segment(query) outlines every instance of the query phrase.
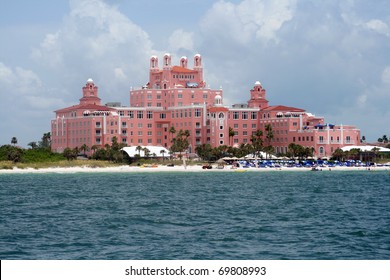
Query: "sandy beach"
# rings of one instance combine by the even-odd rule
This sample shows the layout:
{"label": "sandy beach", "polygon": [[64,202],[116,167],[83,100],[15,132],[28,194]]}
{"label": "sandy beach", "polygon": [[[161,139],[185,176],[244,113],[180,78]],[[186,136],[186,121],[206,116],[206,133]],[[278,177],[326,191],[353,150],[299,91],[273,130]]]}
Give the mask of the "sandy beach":
{"label": "sandy beach", "polygon": [[[212,169],[202,169],[202,165],[188,165],[185,167],[181,165],[173,166],[159,165],[154,167],[134,166],[122,165],[124,166],[108,167],[90,167],[86,166],[82,167],[56,167],[36,169],[32,168],[25,168],[1,169],[0,174],[11,174],[34,173],[101,173],[114,173],[119,172],[123,173],[140,172],[279,172],[284,171],[301,172],[312,171],[311,168],[303,167],[292,167],[270,168],[256,168],[252,167],[248,168],[237,168],[233,169],[228,165],[219,170],[215,164]],[[327,172],[332,171],[390,171],[390,166],[376,166],[368,168],[366,167],[342,167],[338,166],[333,168],[323,167],[318,167],[319,171]]]}

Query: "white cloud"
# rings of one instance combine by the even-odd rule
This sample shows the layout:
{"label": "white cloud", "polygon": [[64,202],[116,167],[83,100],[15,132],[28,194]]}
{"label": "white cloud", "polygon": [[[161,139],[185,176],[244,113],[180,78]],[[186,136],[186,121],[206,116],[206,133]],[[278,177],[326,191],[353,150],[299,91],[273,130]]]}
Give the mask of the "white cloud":
{"label": "white cloud", "polygon": [[388,66],[383,70],[381,78],[383,83],[385,84],[389,84],[390,86],[390,66]]}
{"label": "white cloud", "polygon": [[194,49],[193,33],[189,32],[185,32],[185,31],[181,29],[176,29],[169,38],[169,49],[174,52],[179,50],[182,49],[190,51],[193,51]]}
{"label": "white cloud", "polygon": [[3,63],[1,61],[0,64],[0,81],[3,83],[9,83],[13,76],[13,71]]}
{"label": "white cloud", "polygon": [[270,40],[279,41],[277,33],[285,22],[289,21],[293,18],[296,5],[296,0],[283,0],[279,1],[265,0],[245,0],[236,5],[232,3],[223,1],[218,1],[206,15],[201,22],[202,31],[206,34],[211,33],[218,39],[223,38],[228,38],[232,41],[242,44],[246,44],[257,39],[261,39],[263,43]]}
{"label": "white cloud", "polygon": [[34,50],[32,55],[41,66],[47,68],[49,65],[52,69],[50,73],[57,84],[62,84],[72,91],[71,96],[65,96],[61,98],[67,98],[67,102],[74,102],[79,98],[81,88],[87,78],[92,77],[101,90],[99,91],[102,99],[110,99],[106,95],[112,92],[119,93],[114,97],[124,102],[128,100],[129,76],[134,83],[141,84],[145,82],[146,72],[139,71],[139,65],[145,65],[153,52],[152,45],[147,33],[119,11],[117,7],[111,6],[100,0],[70,0],[70,13],[66,16],[60,29],[52,34],[47,34],[40,46]]}
{"label": "white cloud", "polygon": [[[50,125],[51,111],[77,103],[81,95],[81,88],[90,76],[99,88],[99,94],[103,102],[116,101],[128,104],[129,87],[139,87],[147,81],[150,55],[156,54],[160,58],[166,52],[171,53],[175,64],[182,55],[190,57],[198,52],[202,55],[206,82],[214,88],[223,85],[225,105],[247,101],[250,90],[256,80],[260,80],[267,91],[267,98],[272,105],[279,104],[299,107],[324,117],[330,122],[356,125],[361,127],[363,135],[372,139],[375,131],[387,129],[386,124],[371,120],[377,120],[389,115],[390,69],[388,62],[388,50],[390,46],[389,15],[390,7],[383,2],[373,5],[366,1],[349,0],[345,1],[239,0],[198,1],[197,5],[203,7],[204,14],[199,17],[197,26],[191,25],[197,20],[185,21],[185,16],[169,18],[169,35],[165,32],[167,25],[160,24],[172,10],[164,5],[151,11],[151,4],[147,1],[137,1],[137,11],[123,9],[132,1],[70,0],[70,11],[60,21],[42,28],[47,33],[39,40],[28,40],[29,44],[13,43],[26,54],[34,41],[30,60],[18,51],[13,52],[11,41],[0,29],[1,40],[7,42],[7,48],[0,46],[1,53],[10,53],[0,61],[0,90],[2,106],[10,112],[16,107],[34,114],[41,114],[46,119],[38,121],[44,125]],[[182,0],[175,3],[178,11],[188,8]],[[159,34],[153,41],[146,32],[148,28]],[[14,28],[11,33],[24,38]],[[140,20],[139,13],[145,13],[145,19]],[[145,25],[139,27],[135,22]]]}
{"label": "white cloud", "polygon": [[117,79],[122,80],[127,80],[127,78],[126,74],[125,74],[123,69],[118,67],[119,68],[115,68],[114,70],[114,74]]}
{"label": "white cloud", "polygon": [[40,48],[34,48],[32,51],[31,57],[34,59],[52,67],[57,67],[63,63],[63,56],[62,47],[59,41],[60,32],[53,34],[47,34],[40,46]]}
{"label": "white cloud", "polygon": [[0,62],[0,86],[3,91],[7,91],[11,92],[16,96],[27,95],[33,92],[39,92],[42,88],[42,82],[38,75],[31,70],[27,70],[23,68],[19,67],[13,69]]}
{"label": "white cloud", "polygon": [[367,22],[366,25],[367,28],[376,32],[383,35],[389,36],[390,34],[389,30],[389,26],[384,22],[378,19],[374,19]]}

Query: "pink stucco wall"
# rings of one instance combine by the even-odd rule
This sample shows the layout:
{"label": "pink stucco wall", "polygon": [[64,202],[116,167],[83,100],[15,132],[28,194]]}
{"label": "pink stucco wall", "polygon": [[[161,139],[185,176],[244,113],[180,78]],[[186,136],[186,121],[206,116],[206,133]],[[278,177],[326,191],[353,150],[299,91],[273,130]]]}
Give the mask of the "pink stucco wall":
{"label": "pink stucco wall", "polygon": [[[207,87],[203,74],[202,57],[198,54],[194,56],[191,69],[187,57],[181,57],[178,65],[173,65],[171,54],[165,54],[160,65],[157,56],[152,56],[150,60],[149,80],[144,86],[130,91],[130,107],[115,107],[103,106],[98,95],[98,88],[90,78],[83,88],[79,104],[55,111],[56,117],[51,121],[52,147],[53,151],[62,152],[66,147],[75,148],[86,144],[89,148],[94,145],[103,146],[111,143],[111,139],[116,136],[119,142],[125,143],[129,146],[148,145],[161,146],[169,148],[172,140],[171,126],[177,130],[190,130],[190,153],[198,144],[209,143],[213,146],[228,145],[237,146],[243,143],[250,143],[251,136],[258,128],[265,134],[265,125],[271,124],[274,136],[270,143],[277,153],[285,153],[289,144],[294,143],[307,147],[314,147],[316,157],[329,157],[339,147],[350,145],[358,145],[360,141],[360,130],[354,126],[346,126],[327,124],[323,117],[317,117],[302,109],[282,105],[270,106],[266,95],[266,91],[258,81],[248,92],[249,101],[244,104],[238,104],[228,107],[223,104],[223,89],[211,89]],[[235,136],[229,140],[229,126],[235,130]]]}

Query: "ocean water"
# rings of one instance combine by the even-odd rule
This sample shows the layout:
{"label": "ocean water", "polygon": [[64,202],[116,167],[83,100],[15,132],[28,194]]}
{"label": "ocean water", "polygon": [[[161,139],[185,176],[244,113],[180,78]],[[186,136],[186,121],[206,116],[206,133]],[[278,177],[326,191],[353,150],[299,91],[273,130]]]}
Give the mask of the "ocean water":
{"label": "ocean water", "polygon": [[205,172],[195,173],[86,173],[64,174],[0,174],[0,259],[169,259],[283,259],[390,259],[390,175],[388,171],[277,172]]}

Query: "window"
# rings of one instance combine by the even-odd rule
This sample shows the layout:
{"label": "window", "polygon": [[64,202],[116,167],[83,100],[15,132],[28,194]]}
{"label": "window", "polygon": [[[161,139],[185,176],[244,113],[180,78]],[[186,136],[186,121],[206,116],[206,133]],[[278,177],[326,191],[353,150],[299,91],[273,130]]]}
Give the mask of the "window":
{"label": "window", "polygon": [[234,113],[233,111],[233,119],[239,119],[239,112],[235,111]]}
{"label": "window", "polygon": [[195,109],[195,117],[201,117],[201,109]]}
{"label": "window", "polygon": [[252,124],[252,129],[256,129],[257,127],[257,125],[256,124]]}
{"label": "window", "polygon": [[166,113],[160,113],[160,119],[165,119],[166,117]]}
{"label": "window", "polygon": [[242,112],[242,119],[248,119],[248,112]]}
{"label": "window", "polygon": [[143,127],[142,123],[138,123],[138,128],[142,128]]}
{"label": "window", "polygon": [[319,153],[322,154],[324,154],[324,147],[320,147],[319,149]]}
{"label": "window", "polygon": [[122,122],[122,127],[126,127],[127,126],[126,122]]}
{"label": "window", "polygon": [[238,124],[234,124],[234,128],[236,129],[240,126]]}
{"label": "window", "polygon": [[323,136],[319,136],[319,142],[322,143],[324,142],[324,137]]}
{"label": "window", "polygon": [[251,112],[251,119],[253,120],[257,119],[257,112]]}
{"label": "window", "polygon": [[138,111],[137,114],[137,118],[139,119],[143,119],[143,111]]}
{"label": "window", "polygon": [[243,128],[246,129],[247,128],[247,124],[243,124]]}
{"label": "window", "polygon": [[152,119],[153,117],[153,112],[151,111],[147,111],[147,119]]}
{"label": "window", "polygon": [[222,138],[224,137],[224,134],[222,133],[220,133],[219,137]]}
{"label": "window", "polygon": [[130,118],[134,118],[134,111],[130,111],[129,110],[128,115]]}
{"label": "window", "polygon": [[150,123],[148,123],[147,126],[148,128],[152,128],[152,124]]}
{"label": "window", "polygon": [[180,99],[184,96],[181,94],[182,93],[178,94],[178,98]]}

